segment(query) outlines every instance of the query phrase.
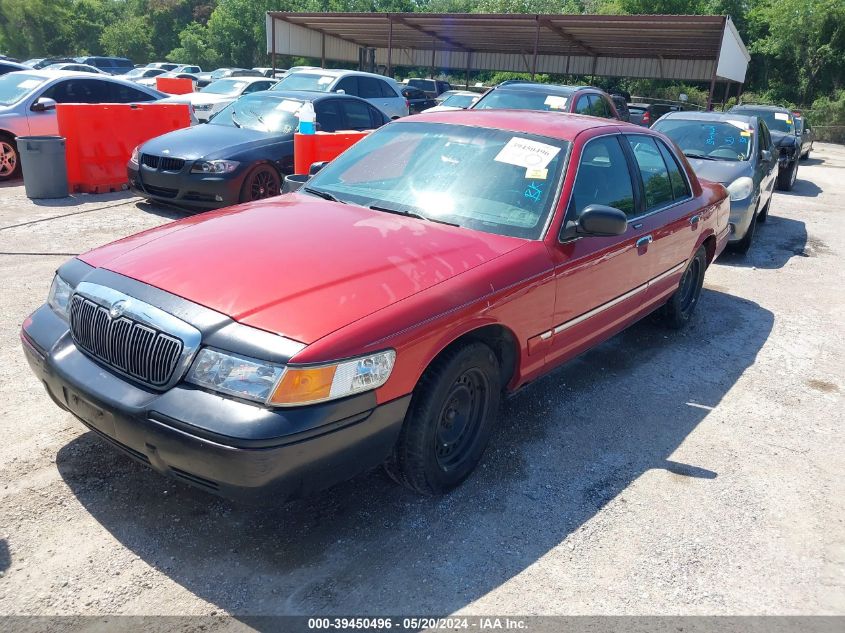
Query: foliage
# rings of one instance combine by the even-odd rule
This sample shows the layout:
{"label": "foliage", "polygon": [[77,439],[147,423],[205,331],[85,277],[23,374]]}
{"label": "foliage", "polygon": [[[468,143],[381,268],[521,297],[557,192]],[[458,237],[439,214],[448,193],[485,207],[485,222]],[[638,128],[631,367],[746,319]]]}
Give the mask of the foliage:
{"label": "foliage", "polygon": [[[23,58],[48,55],[109,54],[127,56],[137,61],[168,59],[210,67],[267,65],[265,11],[378,11],[558,13],[707,14],[730,15],[752,54],[746,85],[747,96],[770,102],[813,105],[823,119],[845,122],[841,109],[837,110],[845,84],[845,3],[841,0],[0,0],[0,52]],[[707,85],[684,85],[648,80],[549,76],[541,80],[572,83],[593,82],[605,88],[622,89],[636,95],[676,99],[679,93],[688,93],[691,103],[705,104]],[[521,74],[478,72],[470,80],[492,83]],[[451,69],[456,82],[464,81],[462,69]],[[428,69],[403,69],[401,73],[426,74]],[[294,63],[294,59],[279,59],[280,63]]]}

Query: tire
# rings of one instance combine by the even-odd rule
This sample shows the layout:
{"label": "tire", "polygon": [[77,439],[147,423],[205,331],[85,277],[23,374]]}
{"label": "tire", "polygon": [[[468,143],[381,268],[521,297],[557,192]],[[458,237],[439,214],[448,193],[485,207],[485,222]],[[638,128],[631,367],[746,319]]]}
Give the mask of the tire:
{"label": "tire", "polygon": [[769,210],[771,203],[771,197],[763,208],[759,213],[757,217],[757,223],[765,223],[768,218]]}
{"label": "tire", "polygon": [[755,215],[750,224],[745,234],[741,240],[731,245],[731,250],[739,254],[743,255],[747,254],[751,247],[756,231],[756,225],[759,217]]}
{"label": "tire", "polygon": [[703,246],[698,249],[685,270],[678,288],[665,305],[661,316],[664,325],[672,329],[681,329],[689,323],[699,299],[704,279],[704,275],[707,265],[706,252]]}
{"label": "tire", "polygon": [[281,195],[281,178],[278,171],[269,164],[259,164],[248,172],[243,182],[240,195],[240,203],[258,200],[274,196]]}
{"label": "tire", "polygon": [[0,182],[14,179],[20,177],[21,173],[20,156],[15,140],[8,136],[0,135]]}
{"label": "tire", "polygon": [[385,464],[385,468],[393,480],[422,495],[440,495],[456,487],[474,470],[481,458],[497,422],[500,400],[500,368],[494,352],[484,343],[474,342],[446,351],[426,370],[416,387],[399,438],[392,454]]}
{"label": "tire", "polygon": [[777,179],[777,189],[783,191],[791,191],[796,180],[798,168],[798,160],[794,160],[789,163],[789,168],[784,172],[779,171]]}

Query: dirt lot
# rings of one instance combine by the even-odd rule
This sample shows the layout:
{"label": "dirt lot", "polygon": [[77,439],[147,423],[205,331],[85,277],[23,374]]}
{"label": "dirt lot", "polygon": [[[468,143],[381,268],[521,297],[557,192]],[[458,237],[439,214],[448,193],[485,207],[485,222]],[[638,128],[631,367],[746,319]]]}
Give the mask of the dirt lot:
{"label": "dirt lot", "polygon": [[0,189],[0,563],[0,614],[604,614],[845,614],[845,406],[845,292],[845,147],[819,144],[811,160],[801,165],[794,193],[778,195],[748,259],[727,255],[710,267],[695,323],[680,335],[644,321],[506,403],[502,425],[479,473],[444,499],[421,499],[393,485],[378,471],[312,498],[268,509],[238,506],[172,482],[106,447],[51,402],[30,372],[19,346],[18,329],[26,315],[44,301],[53,271],[67,256],[179,216],[122,194],[80,197],[60,203],[30,203],[18,183]]}

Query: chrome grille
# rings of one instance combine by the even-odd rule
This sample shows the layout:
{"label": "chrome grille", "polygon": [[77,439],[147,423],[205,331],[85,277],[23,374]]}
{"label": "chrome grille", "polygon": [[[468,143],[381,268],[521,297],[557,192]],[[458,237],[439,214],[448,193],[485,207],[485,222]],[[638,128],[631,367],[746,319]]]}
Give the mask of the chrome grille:
{"label": "chrome grille", "polygon": [[152,386],[159,387],[169,382],[180,358],[183,346],[182,340],[124,316],[112,319],[107,308],[77,294],[71,298],[69,314],[71,333],[78,346],[99,360],[123,373]]}

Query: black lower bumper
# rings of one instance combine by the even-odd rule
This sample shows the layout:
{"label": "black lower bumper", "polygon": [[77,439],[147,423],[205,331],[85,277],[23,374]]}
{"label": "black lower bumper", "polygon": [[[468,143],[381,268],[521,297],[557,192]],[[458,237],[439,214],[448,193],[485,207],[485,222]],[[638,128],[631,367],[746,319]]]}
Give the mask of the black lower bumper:
{"label": "black lower bumper", "polygon": [[240,194],[243,177],[242,173],[220,175],[190,174],[190,165],[186,164],[180,172],[163,172],[143,167],[136,167],[130,164],[127,168],[127,173],[130,189],[141,196],[175,205],[201,209],[215,209],[236,204],[240,201]]}
{"label": "black lower bumper", "polygon": [[[64,322],[45,305],[25,321],[21,336],[24,350],[30,366],[56,404],[72,413],[94,432],[135,459],[163,473],[200,488],[229,498],[259,500],[270,496],[279,501],[300,496],[334,485],[380,464],[386,459],[397,439],[411,396],[376,405],[372,392],[326,404],[292,409],[267,409],[181,384],[164,393],[143,389],[114,374],[76,349]],[[235,436],[233,429],[243,430]]]}

